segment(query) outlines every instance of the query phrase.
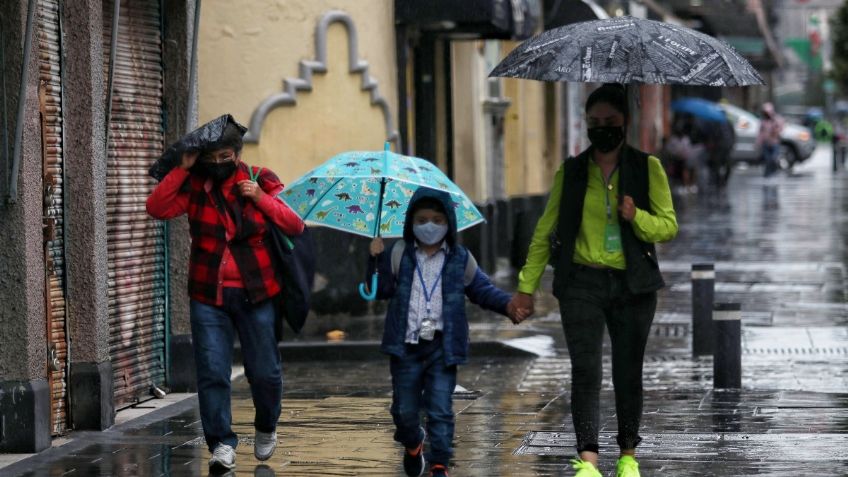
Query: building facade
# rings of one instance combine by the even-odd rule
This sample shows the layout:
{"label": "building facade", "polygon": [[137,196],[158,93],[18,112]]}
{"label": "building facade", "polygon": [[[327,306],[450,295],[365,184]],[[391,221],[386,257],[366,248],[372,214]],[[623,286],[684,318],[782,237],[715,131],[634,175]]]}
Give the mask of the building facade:
{"label": "building facade", "polygon": [[[174,310],[186,311],[184,265],[188,242],[147,216],[143,200],[155,184],[147,175],[147,169],[162,152],[164,143],[183,135],[188,116],[190,35],[195,2],[149,0],[115,4],[111,1],[15,0],[0,3],[0,47],[3,56],[2,105],[3,160],[0,213],[0,303],[0,452],[36,452],[50,446],[51,438],[72,429],[104,429],[112,425],[116,409],[130,406],[176,384],[168,368],[171,339],[188,329],[186,312],[184,324],[169,318]],[[175,287],[184,293],[168,296]]]}

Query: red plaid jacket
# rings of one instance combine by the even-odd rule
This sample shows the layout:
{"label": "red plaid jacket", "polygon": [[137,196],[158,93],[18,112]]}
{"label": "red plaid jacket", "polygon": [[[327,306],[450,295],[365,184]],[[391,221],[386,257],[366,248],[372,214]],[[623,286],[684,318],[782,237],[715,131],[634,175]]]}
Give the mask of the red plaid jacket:
{"label": "red plaid jacket", "polygon": [[[234,235],[228,240],[226,225],[228,211],[217,208],[212,190],[204,179],[193,175],[186,178],[187,172],[174,170],[175,178],[166,177],[148,199],[147,209],[152,216],[162,219],[173,218],[184,213],[188,214],[192,242],[189,269],[189,294],[191,298],[208,304],[217,305],[222,284],[221,262],[227,247],[238,268],[245,289],[251,302],[256,303],[275,296],[281,289],[278,278],[272,265],[270,253],[265,243],[268,230],[266,214],[261,210],[281,206],[285,210],[280,219],[275,220],[284,232],[295,235],[303,231],[303,223],[296,214],[283,204],[275,204],[276,199],[268,195],[257,205],[250,199],[238,195],[237,182],[250,179],[248,166],[240,162],[226,202],[233,212],[236,226]],[[264,167],[256,181],[267,194],[275,194],[282,190],[282,185],[276,175]],[[263,201],[272,201],[263,205]]]}

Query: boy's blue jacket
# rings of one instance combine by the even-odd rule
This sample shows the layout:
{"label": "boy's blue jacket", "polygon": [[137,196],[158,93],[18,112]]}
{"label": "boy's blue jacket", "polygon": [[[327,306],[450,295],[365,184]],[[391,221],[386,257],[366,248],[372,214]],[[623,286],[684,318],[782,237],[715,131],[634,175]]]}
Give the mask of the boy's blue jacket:
{"label": "boy's blue jacket", "polygon": [[[440,200],[447,212],[449,229],[445,239],[449,247],[442,279],[443,308],[442,313],[444,324],[442,331],[446,365],[450,366],[467,362],[469,347],[469,332],[465,306],[465,296],[483,308],[505,315],[510,296],[493,285],[486,274],[478,267],[470,284],[465,286],[466,265],[470,254],[466,248],[456,243],[456,222],[454,202],[448,193],[432,189],[419,188],[413,196],[407,209],[403,239],[406,243],[396,277],[393,273],[391,263],[391,247],[387,247],[378,257],[379,282],[377,293],[377,299],[391,299],[386,316],[381,352],[401,357],[405,355],[405,342],[410,296],[415,273],[415,253],[412,215],[413,204],[422,198],[429,197]],[[373,259],[369,264],[368,278],[374,271]]]}

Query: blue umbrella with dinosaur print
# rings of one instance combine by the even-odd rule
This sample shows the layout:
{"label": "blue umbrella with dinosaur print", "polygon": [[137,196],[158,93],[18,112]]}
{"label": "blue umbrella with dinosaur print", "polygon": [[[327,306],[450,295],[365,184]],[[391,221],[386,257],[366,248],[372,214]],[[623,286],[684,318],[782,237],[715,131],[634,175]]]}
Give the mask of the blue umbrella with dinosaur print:
{"label": "blue umbrella with dinosaur print", "polygon": [[[483,216],[461,189],[432,163],[424,159],[398,154],[390,151],[387,143],[384,151],[355,151],[338,154],[289,185],[279,196],[288,205],[301,216],[304,221],[312,225],[328,227],[366,237],[402,237],[407,206],[414,193],[420,186],[445,191],[453,195],[458,232],[485,221]],[[366,299],[372,299],[376,289],[376,275],[372,280],[371,294],[366,294],[360,286],[360,291]]]}

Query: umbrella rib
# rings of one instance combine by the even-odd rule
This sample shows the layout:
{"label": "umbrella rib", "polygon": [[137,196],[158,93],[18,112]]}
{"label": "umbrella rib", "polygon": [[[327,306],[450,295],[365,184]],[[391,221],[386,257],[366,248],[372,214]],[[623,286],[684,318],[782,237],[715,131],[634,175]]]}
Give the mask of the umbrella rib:
{"label": "umbrella rib", "polygon": [[[643,64],[648,61],[654,66],[654,71],[659,72],[663,70],[660,68],[649,54],[645,43],[642,39],[641,25],[639,28],[640,32],[639,39],[639,46],[642,53],[641,63]],[[640,70],[640,74],[642,77],[642,81],[644,84],[646,78],[645,74],[644,67]],[[657,72],[657,78],[659,75]],[[665,79],[662,80],[665,81]]]}
{"label": "umbrella rib", "polygon": [[309,210],[303,217],[305,221],[310,215],[321,202],[327,194],[335,188],[337,184],[345,178],[339,178],[333,185],[327,188],[327,189]]}
{"label": "umbrella rib", "polygon": [[[741,81],[733,67],[725,56],[723,51],[719,48],[714,47],[716,52],[718,53],[720,57],[727,67],[728,71],[733,78],[737,83],[741,85]],[[719,42],[719,46],[725,46]],[[718,41],[718,39],[713,38],[714,41]],[[727,47],[731,47],[728,43]]]}

